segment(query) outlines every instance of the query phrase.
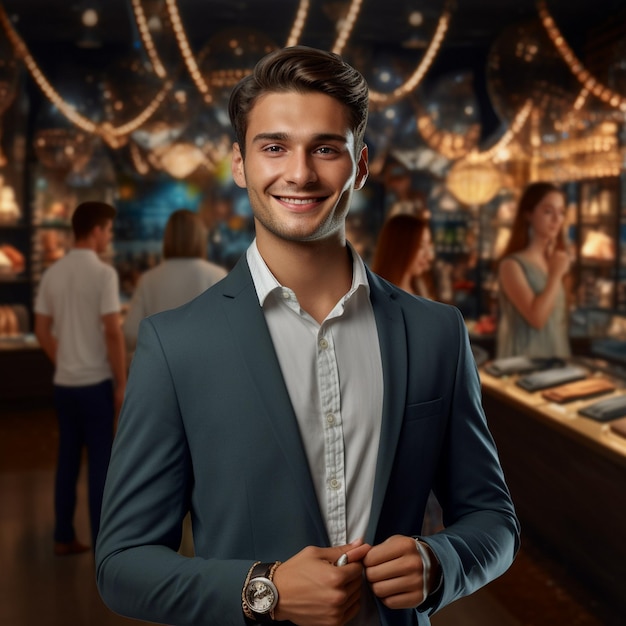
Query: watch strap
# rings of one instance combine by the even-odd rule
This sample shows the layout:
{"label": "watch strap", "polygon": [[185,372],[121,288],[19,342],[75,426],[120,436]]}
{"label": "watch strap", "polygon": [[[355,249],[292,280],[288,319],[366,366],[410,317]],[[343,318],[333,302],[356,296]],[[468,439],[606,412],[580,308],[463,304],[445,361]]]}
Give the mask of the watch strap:
{"label": "watch strap", "polygon": [[272,583],[274,575],[277,568],[281,563],[280,561],[265,563],[258,561],[251,566],[242,590],[242,608],[247,620],[253,623],[262,623],[274,620],[274,607],[268,614],[261,614],[252,610],[246,599],[246,589],[251,580],[255,578],[265,578]]}

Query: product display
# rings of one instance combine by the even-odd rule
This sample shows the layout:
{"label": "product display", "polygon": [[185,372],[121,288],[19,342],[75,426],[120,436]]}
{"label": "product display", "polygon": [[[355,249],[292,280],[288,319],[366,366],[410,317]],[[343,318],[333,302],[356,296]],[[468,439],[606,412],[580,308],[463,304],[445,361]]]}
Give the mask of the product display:
{"label": "product display", "polygon": [[542,397],[553,402],[561,403],[568,402],[579,399],[587,398],[608,393],[615,390],[615,385],[606,379],[598,378],[590,378],[574,382],[565,384],[548,390],[542,393]]}
{"label": "product display", "polygon": [[626,395],[612,397],[592,404],[579,410],[578,413],[583,416],[602,422],[608,421],[626,416]]}
{"label": "product display", "polygon": [[586,378],[588,373],[585,369],[574,366],[568,366],[560,368],[533,373],[517,380],[515,384],[528,391],[537,391]]}
{"label": "product display", "polygon": [[540,370],[544,370],[556,367],[561,367],[565,366],[565,362],[561,359],[557,358],[532,358],[524,356],[515,356],[513,357],[507,357],[493,360],[485,366],[485,371],[490,374],[497,377],[515,374],[523,374]]}
{"label": "product display", "polygon": [[2,244],[0,247],[0,272],[17,274],[23,272],[25,269],[26,264],[24,255],[12,245],[6,244]]}

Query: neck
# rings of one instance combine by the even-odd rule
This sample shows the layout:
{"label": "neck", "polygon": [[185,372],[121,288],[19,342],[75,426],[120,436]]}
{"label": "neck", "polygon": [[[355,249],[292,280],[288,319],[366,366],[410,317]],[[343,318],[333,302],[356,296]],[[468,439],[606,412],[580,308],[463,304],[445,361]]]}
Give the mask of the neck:
{"label": "neck", "polygon": [[343,295],[347,293],[352,283],[352,258],[345,241],[293,242],[281,240],[278,244],[274,239],[270,244],[257,236],[257,248],[271,272],[281,284],[293,290],[302,309],[306,311],[317,321],[321,323]]}
{"label": "neck", "polygon": [[91,250],[95,252],[97,251],[97,248],[95,244],[91,240],[87,240],[83,239],[83,240],[76,241],[73,246],[76,249],[84,249]]}

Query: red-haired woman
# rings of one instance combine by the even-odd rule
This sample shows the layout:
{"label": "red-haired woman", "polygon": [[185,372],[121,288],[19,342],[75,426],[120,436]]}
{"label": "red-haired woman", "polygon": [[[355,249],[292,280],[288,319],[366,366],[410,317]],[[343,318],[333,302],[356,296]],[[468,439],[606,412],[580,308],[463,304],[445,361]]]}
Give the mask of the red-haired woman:
{"label": "red-haired woman", "polygon": [[562,190],[554,184],[546,182],[535,182],[527,186],[520,199],[509,242],[500,260],[498,274],[500,298],[500,312],[497,335],[496,357],[500,358],[521,355],[532,357],[566,357],[571,355],[568,334],[566,293],[564,287],[564,279],[569,270],[571,260],[566,248],[564,229],[566,214],[566,199]]}

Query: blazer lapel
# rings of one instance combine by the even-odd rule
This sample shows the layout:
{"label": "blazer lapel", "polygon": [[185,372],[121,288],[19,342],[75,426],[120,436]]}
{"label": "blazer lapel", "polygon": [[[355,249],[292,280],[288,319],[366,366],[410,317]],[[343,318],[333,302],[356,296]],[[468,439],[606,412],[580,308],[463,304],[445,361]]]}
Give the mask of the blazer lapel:
{"label": "blazer lapel", "polygon": [[401,307],[395,302],[395,294],[377,277],[368,271],[371,299],[377,326],[381,353],[384,386],[383,409],[379,448],[370,517],[367,533],[366,541],[370,542],[374,541],[389,480],[403,420],[408,376],[408,359],[404,318]]}
{"label": "blazer lapel", "polygon": [[254,286],[247,263],[243,257],[224,281],[224,305],[236,344],[235,348],[241,355],[241,361],[249,372],[254,388],[251,392],[259,396],[259,419],[265,419],[270,423],[276,440],[300,488],[299,493],[318,530],[320,543],[327,544],[329,540],[319,507],[297,422],[271,338]]}

